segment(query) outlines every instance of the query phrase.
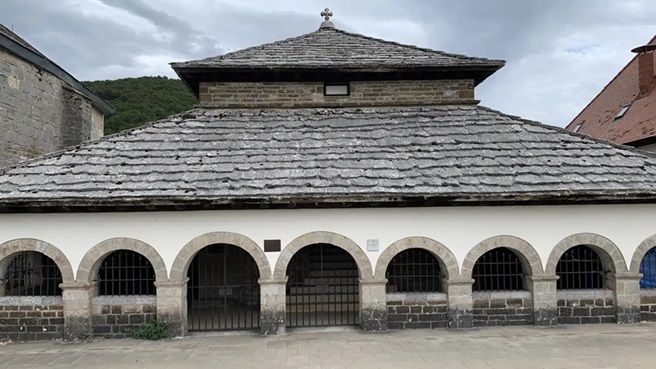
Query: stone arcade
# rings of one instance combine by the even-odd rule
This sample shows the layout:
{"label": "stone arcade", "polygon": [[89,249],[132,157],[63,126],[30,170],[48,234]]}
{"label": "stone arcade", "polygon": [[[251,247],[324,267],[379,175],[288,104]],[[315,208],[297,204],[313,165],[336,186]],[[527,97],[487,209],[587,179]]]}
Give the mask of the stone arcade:
{"label": "stone arcade", "polygon": [[156,316],[167,323],[173,336],[192,332],[249,329],[275,335],[295,327],[357,325],[368,331],[415,328],[459,328],[507,324],[632,323],[656,317],[656,294],[648,288],[656,241],[656,159],[639,152],[478,106],[473,89],[505,63],[408,46],[341,31],[331,21],[327,10],[319,31],[209,59],[173,64],[174,69],[200,100],[199,109],[9,168],[0,177],[0,334],[13,340],[82,339],[91,336],[124,337]]}

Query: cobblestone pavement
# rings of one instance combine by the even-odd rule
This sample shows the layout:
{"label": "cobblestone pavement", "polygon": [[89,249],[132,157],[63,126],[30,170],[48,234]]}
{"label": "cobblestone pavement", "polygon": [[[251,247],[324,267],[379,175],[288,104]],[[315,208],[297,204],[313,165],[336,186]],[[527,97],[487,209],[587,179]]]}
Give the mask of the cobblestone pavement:
{"label": "cobblestone pavement", "polygon": [[191,368],[195,369],[216,368],[341,368],[439,369],[518,368],[656,368],[656,324],[613,325],[562,326],[555,328],[520,327],[467,330],[432,330],[398,331],[374,334],[351,330],[336,332],[299,332],[276,337],[244,336],[205,336],[163,341],[107,340],[77,344],[55,343],[8,344],[0,347],[0,368]]}

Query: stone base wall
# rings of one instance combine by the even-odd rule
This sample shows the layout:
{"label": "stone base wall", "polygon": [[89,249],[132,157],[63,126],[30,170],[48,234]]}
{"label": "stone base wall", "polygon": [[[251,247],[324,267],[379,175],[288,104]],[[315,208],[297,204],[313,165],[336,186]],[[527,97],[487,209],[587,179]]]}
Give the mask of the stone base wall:
{"label": "stone base wall", "polygon": [[558,324],[585,324],[616,323],[616,310],[614,292],[610,290],[567,290],[557,292],[558,320]]}
{"label": "stone base wall", "polygon": [[528,291],[505,291],[501,292],[474,292],[472,297],[473,299],[473,327],[498,326],[521,325],[529,325],[533,323],[532,294]]}
{"label": "stone base wall", "polygon": [[445,328],[448,322],[447,317],[447,295],[443,293],[387,293],[387,329],[394,329],[438,328]]}
{"label": "stone base wall", "polygon": [[36,341],[46,341],[62,339],[64,330],[64,318],[62,297],[0,297],[0,342],[5,341],[19,342]]}
{"label": "stone base wall", "polygon": [[656,321],[656,289],[642,289],[640,292],[640,301],[641,321]]}
{"label": "stone base wall", "polygon": [[470,103],[474,101],[474,80],[418,80],[414,81],[354,81],[350,83],[350,96],[324,96],[324,82],[201,82],[200,87],[200,97],[201,106],[223,108],[290,108],[313,107],[346,107],[392,105],[417,105],[459,103]]}
{"label": "stone base wall", "polygon": [[132,336],[133,332],[141,328],[146,324],[157,316],[157,304],[155,296],[104,296],[92,298],[92,331],[94,336],[108,338],[127,338]]}

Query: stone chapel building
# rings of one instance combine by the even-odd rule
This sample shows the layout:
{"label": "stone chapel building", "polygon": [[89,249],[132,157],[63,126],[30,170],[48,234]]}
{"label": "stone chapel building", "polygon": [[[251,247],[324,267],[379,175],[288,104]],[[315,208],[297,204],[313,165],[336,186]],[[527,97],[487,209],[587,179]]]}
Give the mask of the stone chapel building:
{"label": "stone chapel building", "polygon": [[84,142],[102,137],[104,128],[104,115],[113,113],[114,108],[83,85],[71,75],[11,30],[0,24],[0,168]]}
{"label": "stone chapel building", "polygon": [[592,323],[634,323],[656,317],[656,290],[649,289],[656,236],[656,157],[630,149],[479,106],[474,88],[504,65],[503,61],[457,55],[368,37],[336,29],[327,10],[320,29],[301,36],[198,61],[171,64],[200,101],[200,108],[135,129],[13,166],[0,173],[0,335],[16,340],[126,336],[155,316],[168,324],[172,336],[202,331],[257,330],[264,334],[278,334],[298,327],[353,325],[368,331],[416,328],[460,328],[502,325],[541,325]]}

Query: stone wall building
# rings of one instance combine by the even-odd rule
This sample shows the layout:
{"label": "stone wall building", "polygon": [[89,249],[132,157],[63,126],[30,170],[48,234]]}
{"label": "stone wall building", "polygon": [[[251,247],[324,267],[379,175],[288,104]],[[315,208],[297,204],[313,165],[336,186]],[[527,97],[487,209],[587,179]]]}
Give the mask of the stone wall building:
{"label": "stone wall building", "polygon": [[326,20],[317,32],[208,59],[174,64],[174,69],[201,101],[200,108],[5,170],[0,176],[0,299],[1,334],[19,340],[55,338],[126,337],[155,316],[168,324],[172,336],[197,332],[253,329],[269,335],[309,326],[356,325],[367,331],[419,328],[446,329],[520,324],[545,326],[586,323],[634,323],[656,316],[656,291],[640,284],[656,243],[656,157],[482,107],[475,99],[475,88],[505,62],[445,53],[344,32]]}
{"label": "stone wall building", "polygon": [[87,141],[103,137],[104,115],[113,112],[112,107],[85,87],[72,76],[10,30],[0,24],[0,168]]}

